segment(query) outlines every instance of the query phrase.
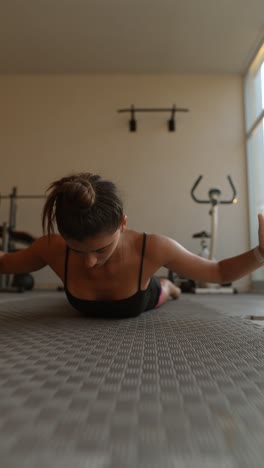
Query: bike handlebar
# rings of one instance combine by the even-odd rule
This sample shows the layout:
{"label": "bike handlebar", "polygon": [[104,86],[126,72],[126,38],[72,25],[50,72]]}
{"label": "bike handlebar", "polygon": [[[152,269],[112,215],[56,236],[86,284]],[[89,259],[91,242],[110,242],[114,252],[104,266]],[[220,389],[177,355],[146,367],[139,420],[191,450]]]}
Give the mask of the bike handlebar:
{"label": "bike handlebar", "polygon": [[[199,199],[195,196],[194,192],[199,184],[201,180],[203,177],[203,175],[200,175],[197,179],[193,186],[191,190],[191,196],[195,202],[200,203],[207,203],[205,204],[211,203],[211,200],[209,199],[205,200]],[[232,198],[228,200],[219,200],[219,203],[222,204],[231,204],[235,202],[237,192],[236,191],[234,184],[230,175],[228,175],[227,178],[231,187],[232,191]]]}

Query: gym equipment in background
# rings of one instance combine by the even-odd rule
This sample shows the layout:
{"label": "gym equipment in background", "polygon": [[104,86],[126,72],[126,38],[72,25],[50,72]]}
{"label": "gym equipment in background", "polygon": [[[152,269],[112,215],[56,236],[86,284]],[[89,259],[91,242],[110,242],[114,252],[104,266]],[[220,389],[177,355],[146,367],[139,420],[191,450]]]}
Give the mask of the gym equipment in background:
{"label": "gym equipment in background", "polygon": [[[201,238],[201,249],[199,255],[205,258],[214,259],[218,225],[218,209],[220,204],[236,204],[238,200],[236,196],[237,193],[230,175],[227,176],[228,181],[232,191],[232,195],[230,199],[225,200],[221,199],[222,191],[217,188],[213,188],[208,191],[208,199],[201,199],[196,196],[195,192],[203,177],[201,174],[195,182],[191,190],[191,196],[196,203],[205,204],[209,204],[211,205],[209,213],[211,220],[211,232],[210,234],[203,230],[203,231],[193,234],[193,238]],[[168,273],[168,278],[182,289],[183,292],[191,292],[199,294],[209,293],[210,294],[216,293],[218,294],[237,293],[237,289],[233,288],[231,282],[230,284],[196,283],[192,280],[182,278],[170,270]],[[210,239],[210,243],[208,246],[208,239]]]}
{"label": "gym equipment in background", "polygon": [[[29,273],[24,273],[20,274],[14,274],[11,285],[10,287],[10,274],[0,274],[0,292],[23,292],[26,290],[32,290],[34,286],[34,280],[33,276]],[[33,237],[26,233],[11,231],[6,222],[0,228],[0,235],[2,238],[2,251],[9,253],[15,252],[22,249],[16,249],[14,245],[14,239],[20,243],[30,245],[34,241]],[[18,235],[21,234],[21,236]]]}
{"label": "gym equipment in background", "polygon": [[42,199],[46,198],[45,195],[18,195],[17,192],[17,187],[13,187],[11,194],[7,195],[2,195],[0,192],[0,203],[2,202],[1,201],[6,199],[10,201],[9,216],[9,225],[10,229],[15,230],[16,226],[16,220],[17,204],[17,200],[20,199]]}
{"label": "gym equipment in background", "polygon": [[[9,216],[9,222],[0,226],[0,238],[2,238],[2,250],[8,253],[20,250],[16,248],[16,243],[30,245],[37,239],[30,234],[22,231],[17,231],[16,228],[17,199],[34,199],[45,198],[45,195],[17,195],[17,188],[14,186],[10,195],[0,195],[0,203],[2,199],[7,199],[10,201]],[[33,289],[34,285],[34,279],[32,275],[28,273],[23,274],[15,274],[10,285],[10,275],[6,274],[0,274],[0,292],[22,292]]]}
{"label": "gym equipment in background", "polygon": [[[211,206],[209,213],[211,220],[210,246],[209,250],[209,254],[208,258],[211,260],[214,259],[216,243],[217,239],[218,223],[218,209],[220,204],[236,204],[238,200],[237,199],[237,193],[234,184],[230,175],[226,176],[232,191],[232,197],[226,200],[221,199],[222,191],[217,188],[213,188],[208,191],[208,199],[200,199],[194,194],[197,188],[203,177],[204,176],[200,175],[194,184],[191,191],[191,195],[193,199],[196,203],[205,204],[210,204]],[[223,284],[221,285],[209,283],[203,284],[197,284],[195,288],[194,287],[194,292],[199,294],[204,293],[237,293],[236,289],[232,287],[232,284]]]}
{"label": "gym equipment in background", "polygon": [[200,242],[200,251],[198,255],[204,258],[206,258],[208,259],[210,255],[208,241],[207,239],[211,238],[211,235],[206,231],[202,231],[192,235],[192,238],[197,238],[201,239]]}

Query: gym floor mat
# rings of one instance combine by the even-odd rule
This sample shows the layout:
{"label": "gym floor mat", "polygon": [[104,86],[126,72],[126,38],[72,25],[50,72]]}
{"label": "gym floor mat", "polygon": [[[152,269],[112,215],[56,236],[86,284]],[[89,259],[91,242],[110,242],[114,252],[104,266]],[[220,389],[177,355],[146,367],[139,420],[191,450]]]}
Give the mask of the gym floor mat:
{"label": "gym floor mat", "polygon": [[68,304],[61,293],[33,293],[0,296],[0,458],[3,468],[151,468],[246,468],[263,467],[264,447],[264,341],[263,328],[250,322],[246,317],[254,313],[260,314],[263,300],[260,295],[237,295],[230,297],[209,297],[184,296],[178,301],[172,301],[157,310],[147,312],[136,318],[121,320],[97,320],[80,317]]}

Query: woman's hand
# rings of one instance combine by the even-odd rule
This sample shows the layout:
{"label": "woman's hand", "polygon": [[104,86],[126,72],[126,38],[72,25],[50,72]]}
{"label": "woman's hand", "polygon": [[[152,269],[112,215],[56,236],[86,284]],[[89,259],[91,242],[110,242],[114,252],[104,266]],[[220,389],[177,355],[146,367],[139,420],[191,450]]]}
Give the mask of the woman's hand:
{"label": "woman's hand", "polygon": [[259,245],[259,250],[262,256],[264,257],[264,213],[259,213],[258,215],[259,229],[258,227]]}

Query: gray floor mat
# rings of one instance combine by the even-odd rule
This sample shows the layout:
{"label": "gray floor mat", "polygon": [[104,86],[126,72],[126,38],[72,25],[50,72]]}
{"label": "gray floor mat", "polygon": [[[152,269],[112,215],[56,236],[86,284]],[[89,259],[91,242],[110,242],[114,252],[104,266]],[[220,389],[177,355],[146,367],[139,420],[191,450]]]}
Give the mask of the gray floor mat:
{"label": "gray floor mat", "polygon": [[[0,449],[1,467],[8,468],[69,468],[136,468],[245,468],[263,467],[264,447],[264,337],[262,328],[251,326],[242,318],[217,311],[210,304],[187,297],[169,303],[158,310],[148,312],[137,318],[113,321],[84,319],[72,310],[60,293],[0,296]],[[228,301],[224,300],[224,307],[228,308]]]}

